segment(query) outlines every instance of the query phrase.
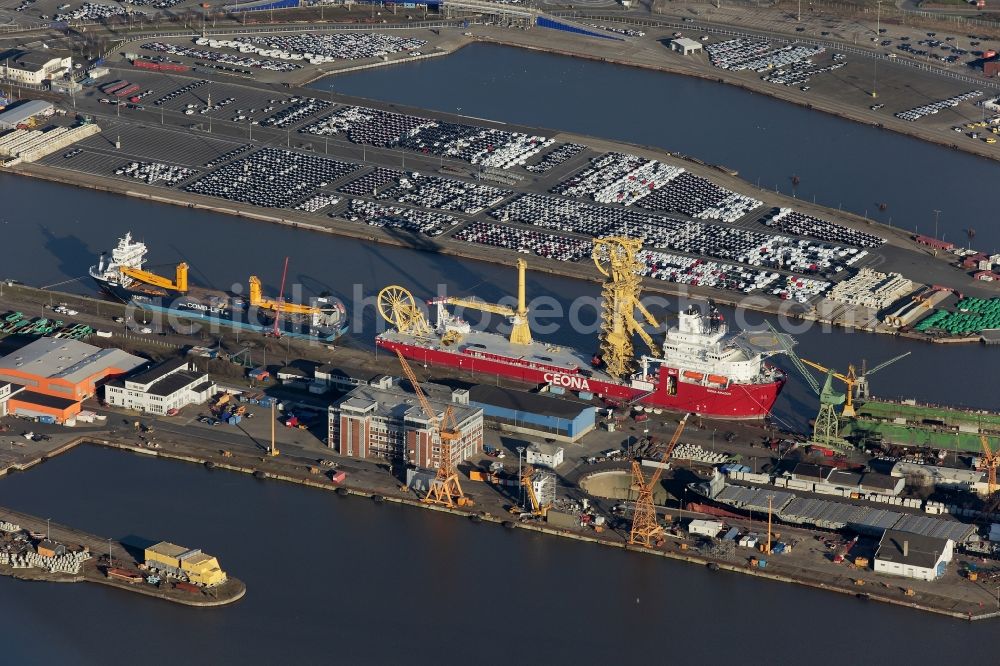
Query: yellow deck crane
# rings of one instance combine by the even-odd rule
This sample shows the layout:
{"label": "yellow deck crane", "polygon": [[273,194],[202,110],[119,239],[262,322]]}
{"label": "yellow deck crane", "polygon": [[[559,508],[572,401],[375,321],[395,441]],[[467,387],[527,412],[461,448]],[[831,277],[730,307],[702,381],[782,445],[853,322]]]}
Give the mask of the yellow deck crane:
{"label": "yellow deck crane", "polygon": [[602,287],[602,315],[600,341],[601,349],[601,358],[609,374],[619,378],[626,376],[634,367],[633,335],[639,335],[649,348],[653,356],[660,356],[662,352],[636,318],[635,311],[639,312],[647,323],[655,328],[659,327],[658,322],[640,302],[642,263],[635,257],[642,247],[642,240],[628,237],[608,237],[594,240],[593,260],[599,271],[608,278]]}
{"label": "yellow deck crane", "polygon": [[457,426],[451,405],[446,407],[443,418],[439,417],[428,401],[413,371],[401,353],[395,350],[402,368],[414,391],[423,410],[431,424],[432,437],[438,440],[440,457],[436,475],[422,501],[426,503],[452,507],[464,507],[473,505],[471,498],[466,497],[459,481],[457,470],[451,455],[453,444],[461,440],[461,433]]}
{"label": "yellow deck crane", "polygon": [[475,299],[468,299],[453,297],[444,297],[443,302],[449,305],[468,308],[500,315],[508,318],[512,326],[509,338],[511,344],[520,345],[527,345],[532,342],[526,302],[526,293],[525,274],[527,262],[519,257],[517,261],[518,275],[518,303],[516,309],[501,305],[489,303]]}
{"label": "yellow deck crane", "polygon": [[397,331],[402,334],[420,337],[430,335],[432,330],[425,317],[421,308],[417,306],[415,299],[409,291],[403,287],[395,285],[390,285],[379,291],[377,298],[377,308],[382,317],[390,324],[396,327]]}
{"label": "yellow deck crane", "polygon": [[156,274],[146,271],[119,265],[118,269],[121,274],[143,283],[169,290],[185,294],[188,290],[188,271],[189,267],[187,263],[183,262],[176,266],[174,281]]}
{"label": "yellow deck crane", "polygon": [[644,477],[641,464],[636,460],[632,460],[632,488],[638,493],[633,512],[633,519],[628,541],[629,545],[640,545],[648,548],[657,547],[662,543],[665,532],[663,526],[658,522],[654,500],[654,492],[659,483],[663,471],[686,425],[689,415],[685,413],[664,450],[660,466],[656,467],[648,483]]}
{"label": "yellow deck crane", "polygon": [[860,375],[853,364],[849,364],[848,371],[846,375],[825,367],[818,363],[805,359],[801,359],[803,363],[835,378],[845,383],[847,389],[844,404],[842,411],[842,416],[848,418],[856,416],[854,405],[854,398],[866,398],[868,394],[868,377],[884,368],[909,355],[909,351],[867,370],[863,366]]}
{"label": "yellow deck crane", "polygon": [[997,467],[1000,466],[1000,455],[993,451],[986,435],[980,435],[980,439],[983,450],[983,454],[977,467],[981,471],[987,471],[987,497],[991,498],[997,490]]}
{"label": "yellow deck crane", "polygon": [[286,302],[282,299],[278,300],[267,299],[263,297],[261,281],[256,275],[249,278],[249,298],[251,306],[282,313],[291,314],[309,315],[321,313],[320,309],[313,306]]}

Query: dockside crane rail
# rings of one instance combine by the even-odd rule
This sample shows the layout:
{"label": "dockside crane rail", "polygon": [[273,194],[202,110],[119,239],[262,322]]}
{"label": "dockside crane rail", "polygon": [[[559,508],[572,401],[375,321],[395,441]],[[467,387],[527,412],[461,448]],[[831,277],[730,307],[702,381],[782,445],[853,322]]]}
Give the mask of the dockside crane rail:
{"label": "dockside crane rail", "polygon": [[472,506],[471,498],[466,497],[459,481],[457,470],[452,459],[452,444],[461,440],[461,433],[457,425],[451,404],[445,409],[443,417],[439,417],[428,401],[412,369],[401,352],[397,348],[396,353],[404,373],[414,390],[422,409],[430,422],[431,431],[439,443],[440,460],[435,477],[431,482],[423,500],[426,503],[451,507],[460,506]]}
{"label": "dockside crane rail", "polygon": [[631,464],[632,478],[632,488],[638,492],[633,511],[633,519],[628,540],[629,545],[639,545],[649,548],[657,547],[662,541],[665,533],[663,526],[658,522],[654,500],[654,492],[672,453],[685,427],[690,414],[685,414],[676,428],[661,458],[661,465],[657,465],[648,483],[645,479],[640,462],[634,459]]}

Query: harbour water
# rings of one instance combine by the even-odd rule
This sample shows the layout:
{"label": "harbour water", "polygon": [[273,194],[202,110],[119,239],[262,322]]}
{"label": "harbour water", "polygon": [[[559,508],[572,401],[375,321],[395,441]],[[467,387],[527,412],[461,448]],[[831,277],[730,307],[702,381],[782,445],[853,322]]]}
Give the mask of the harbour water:
{"label": "harbour water", "polygon": [[[441,660],[442,651],[476,662],[635,663],[666,651],[688,662],[719,663],[843,663],[845,653],[864,664],[903,659],[953,661],[956,649],[971,658],[991,656],[983,627],[863,601],[465,521],[176,463],[83,447],[30,471],[0,480],[0,504],[112,537],[164,538],[209,551],[248,585],[248,596],[235,607],[201,612],[93,586],[23,583],[0,577],[0,624],[18,629],[5,644],[4,660],[15,664],[68,660],[74,663],[175,663],[179,655],[191,663],[421,663]],[[780,179],[799,173],[801,196],[844,197],[844,206],[860,210],[871,202],[889,201],[889,214],[930,219],[930,207],[982,221],[979,238],[986,238],[988,194],[960,184],[975,169],[979,183],[996,167],[982,161],[781,104],[708,83],[492,47],[476,47],[411,68],[392,68],[334,80],[337,90],[448,110],[446,101],[462,98],[463,113],[662,145],[736,168],[747,178]],[[362,322],[352,341],[370,347],[377,315],[353,296],[371,297],[386,283],[404,284],[420,297],[433,295],[442,283],[453,293],[496,300],[515,291],[514,269],[354,241],[0,174],[0,232],[8,249],[0,277],[93,294],[84,274],[96,257],[128,229],[149,244],[151,264],[161,268],[185,259],[196,283],[227,289],[256,273],[274,293],[285,254],[291,261],[290,281],[303,285],[303,295],[328,291],[343,299]],[[934,346],[860,333],[799,331],[799,354],[838,367],[866,358],[873,363],[911,349],[914,354],[871,379],[875,393],[996,408],[986,367],[995,357],[980,346]],[[595,284],[529,274],[528,292],[564,306],[579,296],[597,297]],[[780,419],[801,425],[816,405],[795,376],[777,406]],[[594,345],[594,334],[563,326],[536,336],[583,348]],[[647,96],[621,116],[596,90],[613,83],[621,93]],[[870,142],[909,170],[900,175],[887,160],[871,165],[849,153]],[[709,107],[719,107],[718,122],[701,125]],[[750,131],[751,119],[767,118],[768,130]],[[469,72],[499,72],[482,85]],[[672,114],[692,106],[687,127]],[[551,81],[560,81],[560,96],[551,96]]]}
{"label": "harbour water", "polygon": [[[418,298],[430,298],[444,288],[448,294],[479,297],[493,303],[516,292],[516,274],[514,268],[392,247],[166,205],[155,205],[125,197],[0,174],[0,187],[8,193],[0,219],[0,232],[10,247],[24,248],[6,257],[0,277],[12,277],[31,285],[90,294],[97,293],[86,272],[101,251],[109,249],[127,230],[150,247],[150,267],[166,272],[180,260],[190,264],[192,282],[221,289],[244,288],[251,273],[260,276],[268,293],[277,293],[284,256],[290,257],[289,284],[300,285],[302,297],[329,292],[347,304],[352,320],[351,344],[373,349],[373,338],[384,323],[374,309],[374,296],[387,284],[405,285]],[[903,396],[980,408],[997,407],[981,365],[995,356],[996,350],[976,345],[935,345],[789,322],[782,327],[797,336],[799,355],[841,369],[865,359],[872,365],[908,350],[914,354],[871,378],[874,394],[888,397]],[[596,306],[600,292],[597,284],[530,273],[527,288],[533,309],[533,329],[537,338],[588,350],[596,348]],[[780,424],[800,429],[815,412],[815,401],[790,364],[778,360],[792,375],[774,410]],[[764,316],[745,312],[737,319],[726,309],[727,318],[739,325],[760,326]],[[579,318],[585,328],[573,327],[566,316],[576,299],[587,299]],[[927,363],[944,370],[947,381],[927,381]],[[46,218],[38,223],[37,201],[47,201]],[[649,304],[655,315],[668,320],[661,305]],[[479,313],[466,312],[466,319],[478,323]]]}
{"label": "harbour water", "polygon": [[248,583],[248,595],[234,606],[215,610],[192,609],[92,585],[25,583],[0,576],[0,623],[17,628],[3,646],[5,663],[142,664],[220,664],[331,663],[360,664],[439,663],[442,656],[485,664],[533,663],[647,663],[651,655],[668,653],[686,663],[780,664],[807,661],[818,666],[843,663],[845,652],[856,652],[855,663],[876,664],[902,658],[950,663],[957,648],[970,659],[992,655],[984,626],[789,585],[752,579],[693,566],[440,515],[271,482],[261,482],[247,476],[85,446],[28,472],[0,481],[0,504],[115,538],[167,539],[217,555],[222,566]]}
{"label": "harbour water", "polygon": [[[1000,249],[1000,225],[996,221],[992,192],[978,184],[1000,177],[1000,164],[995,162],[800,107],[726,85],[682,76],[495,45],[474,44],[446,57],[330,77],[314,84],[343,93],[441,111],[658,147],[736,169],[746,181],[791,195],[793,174],[801,179],[795,193],[801,198],[853,212],[922,233],[933,234],[935,209],[940,210],[940,235],[958,244],[967,243],[964,229],[976,228],[975,245],[985,250]],[[880,202],[888,205],[884,212],[878,211]]]}

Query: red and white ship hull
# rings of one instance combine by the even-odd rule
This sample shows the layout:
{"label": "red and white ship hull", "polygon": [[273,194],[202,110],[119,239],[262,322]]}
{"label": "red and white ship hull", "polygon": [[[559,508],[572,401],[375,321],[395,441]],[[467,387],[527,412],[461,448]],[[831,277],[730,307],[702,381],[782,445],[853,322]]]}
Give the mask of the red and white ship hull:
{"label": "red and white ship hull", "polygon": [[685,381],[680,370],[664,365],[659,366],[659,375],[652,381],[620,382],[600,372],[582,372],[578,366],[567,367],[490,352],[469,349],[461,346],[445,349],[422,345],[420,340],[389,334],[376,338],[377,346],[394,352],[398,350],[406,358],[426,364],[445,366],[471,372],[503,377],[532,384],[547,384],[578,392],[588,392],[610,400],[626,402],[643,396],[636,404],[729,419],[761,419],[769,413],[785,382],[782,376],[763,383],[728,383],[723,387]]}

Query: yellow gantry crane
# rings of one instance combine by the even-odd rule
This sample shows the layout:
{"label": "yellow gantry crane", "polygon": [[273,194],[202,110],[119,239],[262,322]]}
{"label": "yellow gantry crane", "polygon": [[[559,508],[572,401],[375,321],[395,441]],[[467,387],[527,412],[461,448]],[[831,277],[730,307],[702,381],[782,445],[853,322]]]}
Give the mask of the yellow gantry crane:
{"label": "yellow gantry crane", "polygon": [[456,423],[453,410],[450,404],[445,410],[443,418],[439,418],[427,399],[414,373],[402,353],[395,350],[402,368],[413,389],[424,412],[430,421],[432,436],[439,441],[440,460],[435,478],[431,482],[427,492],[422,501],[426,503],[452,507],[472,506],[473,502],[470,498],[466,497],[459,481],[457,470],[451,455],[453,445],[461,439],[461,433]]}
{"label": "yellow gantry crane", "polygon": [[526,286],[525,274],[527,262],[519,257],[517,261],[518,275],[518,303],[516,309],[501,305],[489,303],[475,299],[466,299],[454,297],[447,297],[442,300],[449,305],[468,308],[500,315],[508,318],[512,326],[509,339],[512,344],[519,345],[527,345],[532,342],[526,302]]}
{"label": "yellow gantry crane", "polygon": [[849,364],[848,371],[846,375],[825,367],[818,363],[804,359],[800,359],[804,363],[845,383],[847,390],[846,390],[844,406],[842,412],[843,417],[853,417],[857,415],[854,406],[854,398],[868,398],[868,386],[867,377],[909,355],[912,352],[907,352],[866,370],[862,365],[862,371],[859,375],[854,364]]}
{"label": "yellow gantry crane", "polygon": [[176,266],[174,281],[151,272],[123,266],[118,267],[120,273],[138,281],[146,284],[181,293],[186,293],[188,290],[188,263],[182,262]]}
{"label": "yellow gantry crane", "polygon": [[661,351],[636,318],[634,312],[638,311],[646,322],[655,328],[659,327],[658,322],[640,302],[642,262],[635,257],[642,247],[641,239],[625,237],[608,237],[594,240],[593,260],[599,271],[608,278],[602,287],[602,315],[600,341],[601,349],[601,358],[609,374],[619,378],[626,376],[633,368],[635,359],[632,339],[633,335],[639,335],[649,348],[653,356],[661,356]]}
{"label": "yellow gantry crane", "polygon": [[661,461],[662,465],[656,467],[649,481],[645,480],[640,462],[632,460],[632,489],[638,493],[633,512],[633,519],[628,541],[629,545],[639,545],[651,548],[661,544],[665,533],[663,526],[658,522],[654,500],[654,491],[660,480],[663,471],[686,425],[689,414],[684,415],[664,451]]}
{"label": "yellow gantry crane", "polygon": [[993,496],[997,489],[997,467],[1000,466],[1000,456],[991,449],[987,436],[980,434],[980,439],[983,450],[983,454],[977,467],[981,471],[987,471],[987,477],[988,481],[987,485],[988,489],[987,497],[989,498]]}

